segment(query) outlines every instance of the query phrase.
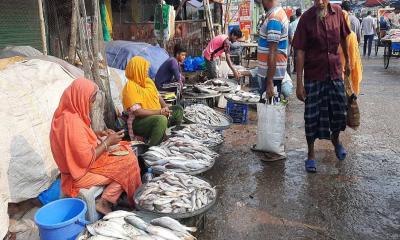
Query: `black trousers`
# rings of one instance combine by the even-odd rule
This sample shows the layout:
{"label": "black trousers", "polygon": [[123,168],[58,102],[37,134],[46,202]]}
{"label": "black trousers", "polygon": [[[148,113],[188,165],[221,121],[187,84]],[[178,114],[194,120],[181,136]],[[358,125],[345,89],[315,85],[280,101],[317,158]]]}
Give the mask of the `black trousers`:
{"label": "black trousers", "polygon": [[372,43],[374,39],[374,35],[364,35],[364,42],[363,49],[363,53],[364,57],[366,54],[367,46],[368,44],[368,56],[370,56],[371,55]]}

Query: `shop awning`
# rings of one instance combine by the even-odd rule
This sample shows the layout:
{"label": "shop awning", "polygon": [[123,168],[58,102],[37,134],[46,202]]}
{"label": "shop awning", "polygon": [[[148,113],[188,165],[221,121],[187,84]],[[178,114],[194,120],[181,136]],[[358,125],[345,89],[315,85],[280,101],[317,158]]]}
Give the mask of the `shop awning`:
{"label": "shop awning", "polygon": [[388,1],[382,0],[366,0],[365,4],[363,4],[367,7],[385,6],[388,5]]}

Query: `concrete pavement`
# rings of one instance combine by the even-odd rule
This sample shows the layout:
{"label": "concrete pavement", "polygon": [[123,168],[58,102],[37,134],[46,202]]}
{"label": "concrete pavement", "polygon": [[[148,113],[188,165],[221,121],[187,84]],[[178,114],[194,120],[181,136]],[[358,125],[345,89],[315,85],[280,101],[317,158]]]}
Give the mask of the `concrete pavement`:
{"label": "concrete pavement", "polygon": [[254,112],[250,116],[253,121],[247,125],[236,125],[224,132],[226,140],[220,151],[222,156],[205,176],[216,185],[219,191],[219,198],[217,204],[207,215],[207,222],[204,232],[200,234],[199,240],[246,239],[252,240],[261,239],[375,239],[400,239],[400,61],[392,59],[388,70],[384,70],[382,56],[364,60],[364,78],[359,99],[361,114],[361,127],[356,131],[349,129],[341,136],[349,152],[347,160],[339,163],[335,156],[330,142],[318,141],[316,145],[318,174],[309,174],[304,171],[304,160],[306,156],[306,147],[303,116],[304,105],[292,97],[287,110],[287,123],[286,148],[289,158],[285,161],[270,163],[261,162],[264,155],[250,151],[250,146],[256,142],[256,116]]}

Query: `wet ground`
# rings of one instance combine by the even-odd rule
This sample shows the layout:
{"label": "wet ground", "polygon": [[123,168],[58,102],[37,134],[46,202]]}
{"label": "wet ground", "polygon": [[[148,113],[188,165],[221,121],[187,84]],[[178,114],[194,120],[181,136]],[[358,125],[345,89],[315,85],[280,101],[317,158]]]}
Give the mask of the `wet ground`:
{"label": "wet ground", "polygon": [[207,222],[204,232],[200,235],[199,240],[247,239],[251,240],[268,239],[400,239],[400,61],[392,60],[388,70],[383,69],[382,57],[364,59],[364,79],[362,85],[362,94],[359,98],[361,113],[361,127],[356,131],[349,129],[341,136],[349,152],[347,160],[339,163],[334,155],[331,143],[319,140],[316,145],[318,165],[318,174],[307,174],[304,170],[304,160],[306,156],[306,145],[304,135],[303,111],[304,105],[296,99],[291,99],[287,111],[287,124],[286,149],[288,156],[287,160],[273,163],[262,162],[263,155],[251,151],[250,146],[256,142],[256,114],[251,114],[252,123],[245,125],[236,125],[224,132],[226,141],[220,150],[222,156],[206,175],[217,186],[219,193],[218,202],[211,211],[207,213]]}

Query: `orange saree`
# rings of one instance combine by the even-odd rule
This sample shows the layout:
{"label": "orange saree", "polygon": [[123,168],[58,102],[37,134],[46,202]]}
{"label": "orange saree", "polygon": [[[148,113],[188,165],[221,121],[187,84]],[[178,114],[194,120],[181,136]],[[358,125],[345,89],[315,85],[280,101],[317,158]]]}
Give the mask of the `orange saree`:
{"label": "orange saree", "polygon": [[[52,153],[61,173],[62,189],[63,193],[72,197],[76,197],[79,192],[79,180],[89,173],[96,175],[101,175],[121,185],[123,189],[127,194],[130,201],[132,201],[135,190],[141,185],[140,170],[137,159],[129,148],[129,154],[125,156],[109,156],[108,152],[104,152],[101,156],[95,159],[95,150],[98,144],[96,135],[90,126],[91,121],[89,117],[90,107],[90,98],[97,92],[97,87],[92,81],[82,78],[75,80],[64,92],[62,96],[58,107],[54,114],[51,127],[50,138]],[[102,185],[104,178],[102,178],[93,185]]]}

